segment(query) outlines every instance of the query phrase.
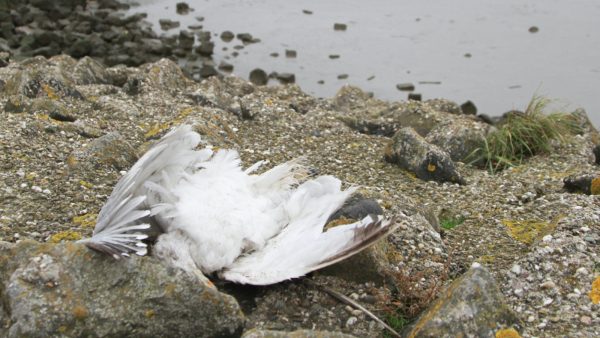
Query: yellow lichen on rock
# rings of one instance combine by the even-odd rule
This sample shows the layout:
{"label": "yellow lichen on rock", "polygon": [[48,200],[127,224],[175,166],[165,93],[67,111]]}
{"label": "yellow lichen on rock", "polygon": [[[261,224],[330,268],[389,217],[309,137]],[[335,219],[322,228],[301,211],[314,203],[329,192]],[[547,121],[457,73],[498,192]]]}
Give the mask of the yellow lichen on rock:
{"label": "yellow lichen on rock", "polygon": [[82,215],[73,217],[72,222],[75,224],[79,225],[83,228],[93,228],[97,222],[97,218],[98,214],[94,213],[89,213]]}
{"label": "yellow lichen on rock", "polygon": [[502,329],[496,332],[495,337],[498,338],[521,338],[520,334],[514,329],[513,328],[509,328],[507,329]]}
{"label": "yellow lichen on rock", "polygon": [[430,172],[434,172],[436,170],[436,166],[434,164],[430,163],[429,163],[427,167],[427,170]]}
{"label": "yellow lichen on rock", "polygon": [[78,240],[82,238],[82,236],[80,233],[70,230],[66,230],[68,231],[63,231],[55,234],[50,237],[49,242],[54,243],[58,243],[62,241],[73,241]]}
{"label": "yellow lichen on rock", "polygon": [[81,305],[78,305],[74,307],[72,313],[75,318],[79,320],[82,320],[88,317],[89,314],[87,309],[86,307]]}
{"label": "yellow lichen on rock", "polygon": [[43,90],[51,100],[56,100],[59,98],[54,89],[47,84],[42,84],[42,88]]}
{"label": "yellow lichen on rock", "polygon": [[591,290],[588,294],[593,304],[600,304],[600,276],[598,276],[594,281],[592,284]]}
{"label": "yellow lichen on rock", "polygon": [[599,195],[600,193],[600,176],[596,177],[597,178],[592,179],[590,189],[592,195]]}
{"label": "yellow lichen on rock", "polygon": [[509,235],[514,239],[525,244],[529,245],[547,235],[552,233],[556,227],[558,222],[563,217],[559,217],[550,222],[545,221],[529,220],[518,221],[508,220],[502,220],[502,224],[508,228]]}

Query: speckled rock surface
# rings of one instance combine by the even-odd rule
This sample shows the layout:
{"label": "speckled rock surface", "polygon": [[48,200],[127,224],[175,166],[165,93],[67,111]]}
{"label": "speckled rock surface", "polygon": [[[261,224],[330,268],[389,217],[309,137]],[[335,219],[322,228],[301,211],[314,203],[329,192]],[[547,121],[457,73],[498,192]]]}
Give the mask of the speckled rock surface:
{"label": "speckled rock surface", "polygon": [[[600,305],[591,302],[592,283],[600,274],[600,196],[566,192],[562,180],[571,175],[600,175],[600,167],[594,163],[594,133],[590,129],[562,144],[555,144],[551,153],[535,156],[518,166],[493,175],[460,162],[454,163],[469,185],[424,181],[383,159],[384,151],[401,121],[427,132],[451,114],[456,118],[472,119],[446,111],[456,106],[432,102],[386,102],[370,98],[357,89],[345,88],[334,99],[317,99],[303,93],[296,85],[256,87],[238,78],[209,79],[197,84],[186,79],[173,63],[165,60],[138,68],[116,67],[93,71],[104,76],[90,77],[91,81],[64,81],[66,87],[81,93],[80,99],[39,89],[33,98],[5,87],[0,92],[0,240],[17,243],[29,239],[44,242],[67,241],[90,235],[100,209],[126,167],[118,168],[90,153],[81,163],[92,164],[73,169],[68,160],[72,154],[85,150],[98,138],[116,132],[139,156],[171,127],[188,122],[201,134],[206,145],[238,149],[245,167],[259,160],[269,160],[268,167],[300,156],[319,173],[335,175],[348,185],[357,185],[362,196],[377,201],[387,217],[398,216],[402,224],[399,230],[373,248],[379,255],[366,261],[349,264],[344,269],[368,270],[381,277],[378,281],[357,281],[341,274],[316,273],[309,277],[315,282],[337,290],[384,318],[400,314],[412,319],[430,304],[444,285],[461,276],[475,261],[484,264],[500,285],[505,299],[525,326],[519,333],[524,337],[592,337],[600,335]],[[216,282],[219,290],[235,296],[246,315],[245,329],[292,331],[301,329],[341,332],[360,337],[381,337],[382,328],[368,317],[317,289],[298,280],[262,288],[249,288]],[[60,57],[27,61],[43,69],[64,69],[85,62]],[[26,64],[12,63],[0,69],[0,80],[4,83],[29,71]],[[363,123],[383,132],[361,133],[347,119]],[[242,117],[240,102],[251,107],[252,119]],[[448,218],[462,220],[453,228],[443,227]],[[24,109],[8,109],[12,99],[18,99]],[[73,117],[75,121],[50,113],[54,110]],[[396,116],[390,112],[406,112]]]}
{"label": "speckled rock surface", "polygon": [[0,251],[0,272],[2,287],[2,305],[5,313],[4,328],[7,337],[37,337],[60,336],[70,337],[93,336],[125,336],[129,337],[168,336],[187,336],[194,331],[205,337],[240,335],[244,317],[235,299],[203,284],[196,278],[165,267],[156,259],[134,257],[117,261],[109,257],[91,251],[82,245],[72,243],[57,245],[24,241],[10,249]]}
{"label": "speckled rock surface", "polygon": [[389,146],[385,153],[385,157],[388,162],[397,164],[402,168],[412,173],[419,178],[428,181],[435,181],[440,183],[447,182],[465,184],[465,182],[451,158],[449,154],[437,146],[428,142],[411,127],[404,127],[397,131],[392,138]]}
{"label": "speckled rock surface", "polygon": [[496,282],[491,274],[485,268],[478,264],[475,265],[460,278],[456,280],[440,295],[438,300],[429,307],[406,333],[406,337],[414,337],[447,338],[464,336],[468,337],[495,338],[497,332],[503,329],[511,328],[520,331],[521,325],[518,319],[509,307],[505,304],[504,299]]}
{"label": "speckled rock surface", "polygon": [[294,331],[290,332],[269,330],[251,330],[244,333],[242,337],[245,338],[312,338],[352,338],[356,336],[354,336],[338,332],[323,331],[301,330]]}

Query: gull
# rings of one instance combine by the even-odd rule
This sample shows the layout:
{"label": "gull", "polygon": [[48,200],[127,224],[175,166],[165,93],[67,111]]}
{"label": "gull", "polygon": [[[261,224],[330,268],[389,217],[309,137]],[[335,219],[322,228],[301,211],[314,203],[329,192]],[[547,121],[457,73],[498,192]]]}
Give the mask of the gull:
{"label": "gull", "polygon": [[169,132],[147,151],[119,181],[101,210],[92,236],[80,241],[90,248],[118,258],[132,254],[146,255],[149,251],[145,240],[152,234],[158,234],[151,253],[165,264],[196,275],[209,282],[205,275],[215,275],[222,279],[240,284],[267,285],[303,276],[310,272],[338,262],[366,248],[396,229],[396,223],[379,215],[369,215],[356,222],[324,229],[329,218],[358,188],[353,187],[343,190],[339,179],[327,175],[311,178],[307,167],[299,160],[293,160],[276,166],[259,174],[255,174],[264,163],[260,161],[244,170],[238,152],[231,149],[213,150],[209,147],[199,148],[201,138],[190,125],[182,125]]}

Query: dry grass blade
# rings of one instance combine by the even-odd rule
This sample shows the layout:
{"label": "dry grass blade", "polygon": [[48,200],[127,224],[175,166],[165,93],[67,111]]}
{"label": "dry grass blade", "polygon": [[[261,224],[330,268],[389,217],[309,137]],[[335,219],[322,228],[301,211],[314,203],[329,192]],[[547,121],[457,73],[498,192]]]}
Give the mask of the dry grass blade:
{"label": "dry grass blade", "polygon": [[320,285],[308,279],[305,279],[304,282],[314,287],[318,288],[327,293],[331,296],[346,304],[351,306],[363,312],[368,316],[382,325],[392,334],[397,337],[401,337],[401,335],[381,319],[358,303],[350,298],[332,289],[322,285]]}

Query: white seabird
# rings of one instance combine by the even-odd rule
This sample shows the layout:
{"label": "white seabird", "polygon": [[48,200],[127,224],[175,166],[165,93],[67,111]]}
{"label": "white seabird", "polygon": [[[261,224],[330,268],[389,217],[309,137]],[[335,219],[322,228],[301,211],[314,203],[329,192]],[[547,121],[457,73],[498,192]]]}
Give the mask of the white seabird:
{"label": "white seabird", "polygon": [[397,225],[381,216],[370,215],[355,223],[342,225],[323,231],[328,219],[357,188],[342,190],[340,180],[332,176],[325,176],[309,179],[306,168],[298,161],[285,162],[259,175],[253,173],[262,165],[261,161],[243,171],[238,153],[234,150],[219,150],[215,152],[208,148],[195,150],[200,143],[200,135],[193,131],[191,126],[183,125],[170,132],[154,145],[120,180],[100,212],[92,237],[81,241],[91,248],[118,257],[132,254],[147,255],[145,240],[151,228],[160,232],[152,253],[167,264],[197,275],[217,273],[220,278],[238,283],[264,285],[302,276],[312,271],[335,263],[361,251],[395,229]]}

